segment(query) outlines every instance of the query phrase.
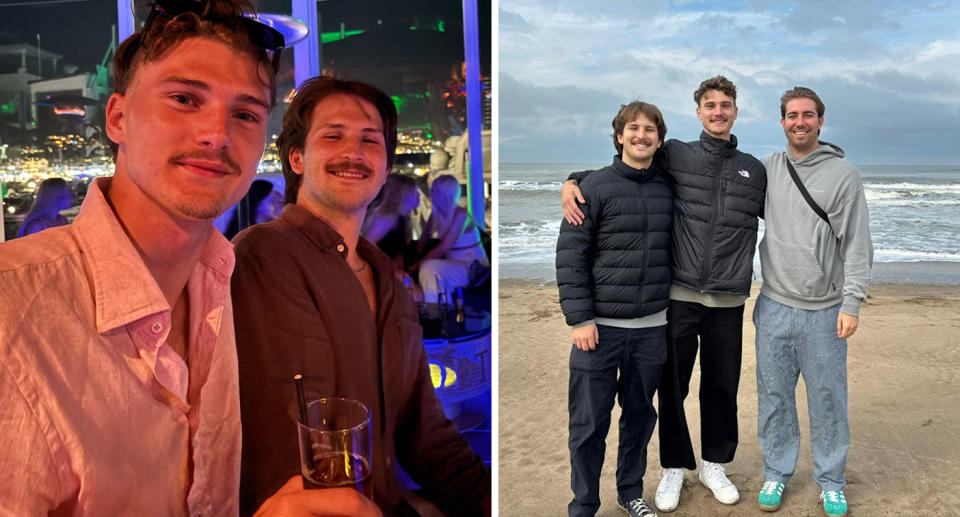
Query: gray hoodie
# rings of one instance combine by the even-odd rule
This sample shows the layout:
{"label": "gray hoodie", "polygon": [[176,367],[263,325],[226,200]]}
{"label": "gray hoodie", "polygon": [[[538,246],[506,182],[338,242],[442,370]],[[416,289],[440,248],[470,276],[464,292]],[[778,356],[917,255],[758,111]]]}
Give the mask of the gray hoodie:
{"label": "gray hoodie", "polygon": [[[790,152],[779,152],[762,159],[767,172],[765,233],[759,248],[763,281],[761,293],[777,302],[800,309],[819,310],[842,302],[841,312],[858,317],[861,303],[866,299],[866,288],[869,281],[873,257],[867,206],[859,173],[844,157],[843,149],[821,140],[817,149],[795,162]],[[798,175],[814,200],[827,214],[830,220],[829,226],[809,206],[792,180],[785,161],[790,160]]]}

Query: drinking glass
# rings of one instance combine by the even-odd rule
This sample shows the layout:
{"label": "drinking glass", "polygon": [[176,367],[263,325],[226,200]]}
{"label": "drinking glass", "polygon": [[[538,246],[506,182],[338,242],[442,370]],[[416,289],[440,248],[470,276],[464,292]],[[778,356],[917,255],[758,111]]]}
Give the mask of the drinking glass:
{"label": "drinking glass", "polygon": [[308,402],[305,417],[298,420],[298,428],[301,470],[304,489],[342,487],[352,487],[372,500],[371,455],[371,418],[369,409],[359,401],[345,398],[322,398]]}

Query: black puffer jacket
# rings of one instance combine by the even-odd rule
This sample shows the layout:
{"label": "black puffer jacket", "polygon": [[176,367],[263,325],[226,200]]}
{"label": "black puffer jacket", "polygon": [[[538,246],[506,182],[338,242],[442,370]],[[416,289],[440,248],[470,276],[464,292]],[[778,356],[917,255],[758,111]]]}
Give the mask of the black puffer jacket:
{"label": "black puffer jacket", "polygon": [[[674,282],[700,292],[747,295],[751,286],[753,258],[756,246],[758,217],[762,216],[766,184],[766,173],[762,164],[752,156],[737,150],[737,138],[731,134],[731,141],[719,140],[702,131],[699,141],[687,143],[669,139],[662,148],[667,171],[676,191],[671,268]],[[571,174],[570,179],[582,180],[589,172]]]}
{"label": "black puffer jacket", "polygon": [[561,306],[569,326],[599,317],[618,318],[635,318],[655,313],[667,307],[671,277],[669,255],[673,205],[673,195],[667,179],[659,172],[663,167],[656,164],[648,169],[638,170],[628,166],[617,157],[612,165],[596,171],[582,182],[581,189],[586,200],[584,223],[578,227],[562,221],[557,247],[556,264]]}

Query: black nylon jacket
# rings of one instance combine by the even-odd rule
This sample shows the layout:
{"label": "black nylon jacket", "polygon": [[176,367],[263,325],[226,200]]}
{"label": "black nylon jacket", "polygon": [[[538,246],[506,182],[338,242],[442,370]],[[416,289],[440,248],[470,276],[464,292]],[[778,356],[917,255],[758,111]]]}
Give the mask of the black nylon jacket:
{"label": "black nylon jacket", "polygon": [[[767,173],[758,159],[737,150],[737,139],[732,134],[729,142],[702,132],[699,141],[687,142],[668,140],[662,148],[667,172],[673,184],[675,195],[671,268],[674,282],[700,292],[708,293],[749,295],[752,278],[752,268],[757,236],[758,218],[763,215]],[[569,178],[581,181],[590,171],[572,174]]]}
{"label": "black nylon jacket", "polygon": [[673,207],[673,193],[657,158],[651,168],[640,170],[629,167],[617,156],[612,165],[596,171],[582,181],[581,190],[587,203],[584,207],[585,218],[582,225],[574,226],[562,221],[557,247],[556,265],[561,304],[568,325],[574,325],[597,317],[622,318],[642,317],[665,309],[668,305],[670,277],[669,256]]}

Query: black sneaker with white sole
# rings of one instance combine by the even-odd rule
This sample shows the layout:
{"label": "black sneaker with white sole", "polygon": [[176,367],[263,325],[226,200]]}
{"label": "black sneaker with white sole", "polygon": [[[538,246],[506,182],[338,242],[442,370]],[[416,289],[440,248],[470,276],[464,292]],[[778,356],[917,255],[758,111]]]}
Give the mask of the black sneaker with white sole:
{"label": "black sneaker with white sole", "polygon": [[641,498],[637,498],[626,502],[621,502],[618,498],[618,505],[625,510],[630,517],[657,517],[656,513],[650,505]]}

